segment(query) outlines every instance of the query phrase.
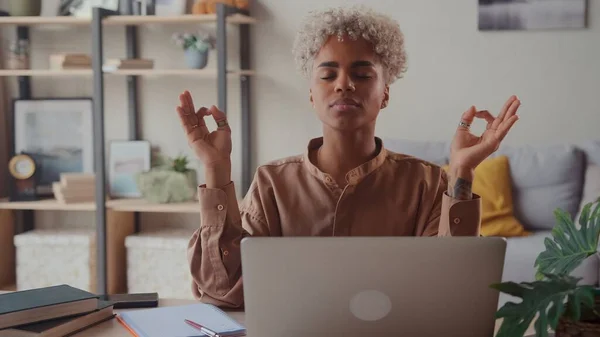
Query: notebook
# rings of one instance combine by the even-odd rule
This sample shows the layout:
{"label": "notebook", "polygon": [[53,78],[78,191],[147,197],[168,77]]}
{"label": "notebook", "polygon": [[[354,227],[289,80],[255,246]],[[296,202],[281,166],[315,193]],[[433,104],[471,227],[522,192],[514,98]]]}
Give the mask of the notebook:
{"label": "notebook", "polygon": [[97,309],[98,303],[98,296],[89,292],[66,285],[53,286],[14,292],[0,295],[0,329],[52,319],[60,317],[64,317],[93,311]]}
{"label": "notebook", "polygon": [[213,305],[202,303],[197,303],[189,305],[181,306],[163,307],[130,311],[121,313],[116,318],[135,335],[139,337],[201,337],[206,335],[189,325],[185,323],[185,319],[191,320],[216,332],[221,336],[225,337],[230,336],[244,336],[246,331],[245,327],[234,320],[222,310]]}

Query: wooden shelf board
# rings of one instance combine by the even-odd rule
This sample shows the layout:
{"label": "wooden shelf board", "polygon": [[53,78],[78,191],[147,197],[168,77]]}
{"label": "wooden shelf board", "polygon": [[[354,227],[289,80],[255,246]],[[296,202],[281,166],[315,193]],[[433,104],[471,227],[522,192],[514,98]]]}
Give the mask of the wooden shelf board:
{"label": "wooden shelf board", "polygon": [[44,77],[53,76],[91,76],[93,72],[89,69],[67,70],[34,69],[14,70],[4,69],[0,69],[0,76],[5,77],[28,76]]}
{"label": "wooden shelf board", "polygon": [[143,199],[115,199],[107,201],[107,208],[117,211],[128,212],[146,212],[169,213],[200,213],[200,207],[199,203],[194,201],[181,203],[159,204],[149,202]]}
{"label": "wooden shelf board", "polygon": [[12,17],[0,17],[0,25],[22,25],[26,26],[39,25],[91,25],[91,20],[87,18],[78,18],[66,16],[45,17],[41,16],[16,16]]}
{"label": "wooden shelf board", "polygon": [[6,285],[0,285],[0,292],[11,292],[16,291],[17,287],[16,288],[16,284],[10,284]]}
{"label": "wooden shelf board", "polygon": [[[181,203],[159,204],[149,202],[143,199],[112,199],[106,201],[106,208],[116,211],[127,212],[147,212],[170,213],[200,213],[200,208],[199,203],[194,201]],[[89,202],[66,204],[61,203],[54,199],[47,199],[36,201],[25,201],[21,202],[13,201],[12,202],[5,199],[0,199],[0,209],[27,210],[43,210],[66,211],[95,211],[96,207],[95,203]]]}
{"label": "wooden shelf board", "polygon": [[[129,69],[105,72],[105,74],[113,76],[193,76],[211,78],[217,78],[217,70],[209,69]],[[14,70],[0,69],[0,77],[16,77],[20,76],[37,77],[44,77],[59,76],[63,77],[92,76],[93,74],[92,69],[68,70],[34,69],[20,70]],[[228,72],[228,76],[251,76],[257,73],[252,70],[233,70]]]}
{"label": "wooden shelf board", "polygon": [[96,207],[95,208],[95,203],[89,202],[82,203],[64,204],[59,202],[55,199],[46,199],[35,201],[9,201],[6,199],[0,199],[0,209],[28,210],[53,210],[76,211],[94,211]]}
{"label": "wooden shelf board", "polygon": [[[102,21],[106,25],[132,25],[155,24],[169,24],[208,23],[213,23],[217,21],[217,14],[207,14],[197,15],[187,14],[179,16],[139,16],[117,15],[107,17]],[[34,16],[18,16],[14,17],[0,17],[0,25],[21,25],[25,26],[48,25],[69,25],[78,26],[91,24],[91,18],[87,18],[63,16],[50,17]],[[253,24],[257,22],[255,18],[241,14],[232,14],[227,18],[227,22],[231,24]]]}

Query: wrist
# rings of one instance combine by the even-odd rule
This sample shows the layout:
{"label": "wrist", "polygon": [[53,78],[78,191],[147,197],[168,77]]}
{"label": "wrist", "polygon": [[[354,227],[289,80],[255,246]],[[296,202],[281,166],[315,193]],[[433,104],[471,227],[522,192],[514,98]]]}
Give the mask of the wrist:
{"label": "wrist", "polygon": [[459,178],[471,182],[474,180],[475,172],[474,174],[474,169],[470,168],[462,167],[458,166],[454,167],[451,166],[449,170],[449,175],[452,180],[455,180]]}
{"label": "wrist", "polygon": [[221,188],[230,183],[231,181],[231,163],[220,163],[215,165],[206,166],[205,171],[205,177],[206,181],[205,183],[207,188]]}
{"label": "wrist", "polygon": [[458,167],[450,167],[449,172],[448,195],[454,198],[464,200],[470,200],[472,197],[472,183],[474,179],[474,169],[470,168]]}

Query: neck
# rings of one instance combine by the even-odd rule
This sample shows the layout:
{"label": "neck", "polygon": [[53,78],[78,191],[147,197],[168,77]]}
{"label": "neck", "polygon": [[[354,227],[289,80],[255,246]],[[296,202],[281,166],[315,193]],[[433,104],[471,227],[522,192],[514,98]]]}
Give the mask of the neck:
{"label": "neck", "polygon": [[355,168],[372,159],[376,154],[376,146],[373,129],[365,130],[356,130],[346,133],[326,128],[323,133],[323,144],[319,152],[318,157],[319,169],[334,176],[345,176],[346,173]]}

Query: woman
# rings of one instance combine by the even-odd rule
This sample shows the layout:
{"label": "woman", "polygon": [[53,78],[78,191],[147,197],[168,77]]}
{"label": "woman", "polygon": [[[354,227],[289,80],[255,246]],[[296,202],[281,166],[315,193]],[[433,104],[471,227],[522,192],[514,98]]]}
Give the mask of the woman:
{"label": "woman", "polygon": [[[323,137],[309,141],[305,154],[276,161],[259,167],[244,201],[238,206],[234,186],[231,180],[231,132],[224,113],[215,107],[195,109],[190,93],[186,91],[180,97],[181,104],[177,110],[190,145],[206,168],[206,184],[198,188],[201,217],[200,227],[190,239],[188,256],[193,280],[193,291],[198,299],[224,307],[243,307],[243,292],[241,272],[240,241],[244,236],[478,236],[480,223],[480,199],[470,192],[476,166],[497,149],[509,130],[519,117],[515,114],[521,101],[512,96],[495,119],[488,111],[477,111],[472,107],[463,113],[453,139],[448,174],[438,166],[422,160],[386,150],[381,140],[374,135],[376,119],[380,110],[386,107],[390,98],[389,85],[401,76],[405,68],[405,56],[403,36],[396,22],[385,16],[363,8],[341,8],[312,13],[294,42],[294,53],[300,69],[310,80],[310,100],[322,124]],[[471,135],[469,128],[475,117],[487,120],[487,130],[480,136]],[[219,127],[214,131],[208,131],[203,118],[211,114]]]}

